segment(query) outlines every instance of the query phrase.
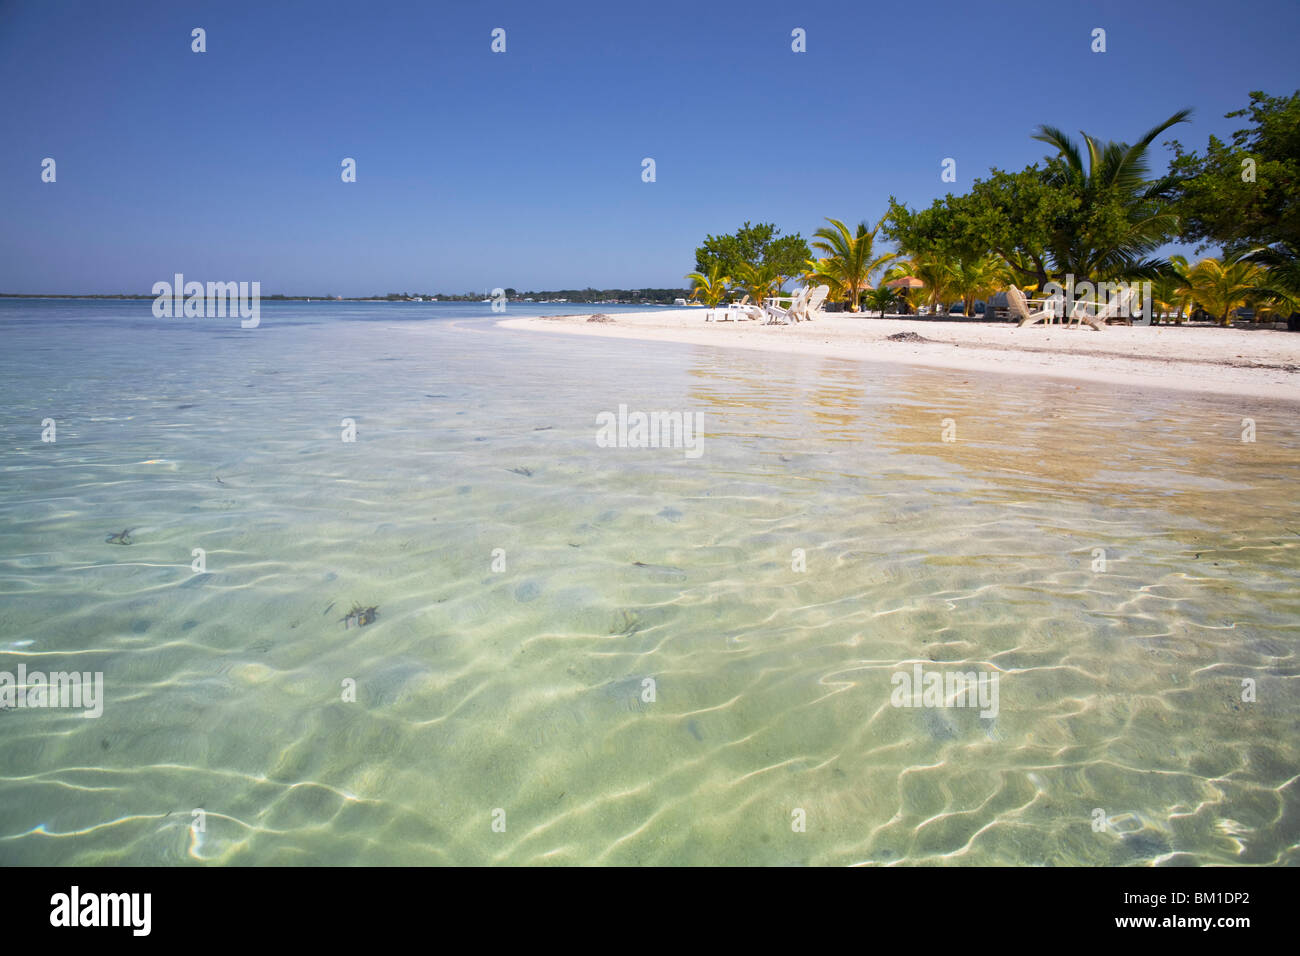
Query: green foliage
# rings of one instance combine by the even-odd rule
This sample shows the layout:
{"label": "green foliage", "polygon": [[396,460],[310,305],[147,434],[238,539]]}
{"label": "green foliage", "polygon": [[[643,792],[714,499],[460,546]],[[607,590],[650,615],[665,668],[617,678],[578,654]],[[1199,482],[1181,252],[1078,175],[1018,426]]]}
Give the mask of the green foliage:
{"label": "green foliage", "polygon": [[772,265],[765,263],[754,264],[742,263],[737,276],[739,285],[755,304],[759,304],[776,293],[782,283],[782,277],[777,273]]}
{"label": "green foliage", "polygon": [[897,258],[896,253],[888,253],[878,256],[874,255],[874,243],[881,224],[869,229],[866,222],[860,222],[852,233],[843,221],[827,217],[828,226],[819,228],[815,233],[812,248],[825,254],[822,258],[808,261],[805,277],[810,284],[824,283],[830,286],[832,295],[846,301],[850,311],[858,312],[860,293],[871,286],[871,279],[876,272]]}
{"label": "green foliage", "polygon": [[867,292],[863,298],[864,303],[868,310],[879,311],[882,319],[886,312],[894,308],[899,300],[895,290],[881,286]]}
{"label": "green foliage", "polygon": [[992,251],[1004,260],[1020,284],[1031,282],[1040,286],[1069,273],[1096,281],[1157,275],[1165,264],[1149,257],[1177,231],[1177,218],[1170,207],[1176,181],[1171,175],[1152,180],[1147,153],[1156,136],[1189,116],[1184,109],[1143,134],[1135,144],[1100,140],[1083,133],[1082,146],[1056,127],[1040,127],[1036,138],[1056,148],[1056,155],[1013,174],[994,169],[986,179],[976,180],[968,194],[936,200],[928,209],[912,212],[892,198],[885,230],[909,254],[928,253],[970,263]]}
{"label": "green foliage", "polygon": [[[1211,136],[1204,154],[1185,150],[1177,140],[1170,143],[1176,153],[1170,169],[1177,178],[1177,209],[1182,219],[1182,239],[1201,243],[1200,250],[1217,244],[1231,254],[1255,245],[1287,244],[1291,249],[1300,249],[1300,90],[1287,97],[1274,97],[1258,91],[1250,93],[1250,106],[1224,115],[1229,118],[1249,115],[1250,125],[1233,133],[1230,144]],[[1253,182],[1244,163],[1247,159],[1254,161]]]}
{"label": "green foliage", "polygon": [[722,275],[719,266],[715,264],[707,275],[697,272],[688,274],[684,277],[693,283],[692,297],[711,307],[717,306],[727,294],[731,280],[728,276]]}
{"label": "green foliage", "polygon": [[1211,258],[1200,261],[1186,273],[1188,289],[1191,299],[1206,312],[1218,319],[1221,325],[1228,326],[1236,309],[1257,303],[1266,297],[1259,292],[1266,280],[1266,272],[1260,265],[1230,255],[1223,260]]}
{"label": "green foliage", "polygon": [[765,266],[781,279],[781,285],[786,280],[800,274],[810,253],[807,244],[800,235],[782,236],[774,224],[766,223],[752,224],[747,220],[734,234],[718,236],[709,235],[696,251],[696,273],[707,274],[716,266],[722,275],[740,277],[743,266]]}

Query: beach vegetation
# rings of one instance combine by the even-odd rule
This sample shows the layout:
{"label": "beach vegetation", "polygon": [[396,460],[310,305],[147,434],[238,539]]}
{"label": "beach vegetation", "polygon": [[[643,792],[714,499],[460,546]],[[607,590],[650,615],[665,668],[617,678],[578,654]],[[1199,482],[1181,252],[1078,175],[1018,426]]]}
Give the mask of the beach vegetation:
{"label": "beach vegetation", "polygon": [[1004,262],[1008,281],[1041,287],[1072,275],[1095,281],[1156,277],[1168,264],[1152,256],[1178,232],[1178,218],[1172,207],[1177,179],[1171,175],[1153,177],[1148,153],[1154,140],[1173,125],[1186,121],[1191,111],[1181,110],[1142,134],[1134,144],[1103,140],[1084,132],[1079,142],[1056,126],[1040,126],[1034,137],[1054,148],[1055,153],[1015,173],[992,169],[988,177],[975,180],[970,192],[937,199],[926,209],[912,210],[891,197],[884,231],[908,255],[929,254],[972,268],[991,252]]}
{"label": "beach vegetation", "polygon": [[714,263],[707,274],[696,272],[687,274],[685,278],[692,283],[691,297],[709,307],[715,307],[725,298],[729,290],[731,281],[730,277],[722,274],[720,264]]}
{"label": "beach vegetation", "polygon": [[1270,297],[1263,290],[1267,281],[1267,274],[1264,268],[1239,256],[1228,255],[1222,259],[1210,258],[1203,259],[1186,272],[1187,294],[1196,306],[1224,326],[1230,325],[1234,314],[1238,309],[1268,302]]}
{"label": "beach vegetation", "polygon": [[885,317],[886,312],[893,309],[898,305],[899,297],[896,291],[882,285],[867,292],[863,297],[863,303],[868,310],[879,311],[881,319]]}
{"label": "beach vegetation", "polygon": [[859,312],[861,293],[872,288],[872,281],[875,275],[899,257],[894,252],[876,253],[875,242],[881,224],[871,227],[863,220],[851,231],[843,221],[827,217],[829,225],[817,229],[813,235],[812,249],[824,253],[824,257],[806,260],[804,277],[809,285],[827,284],[830,288],[830,297],[844,301],[849,311]]}
{"label": "beach vegetation", "polygon": [[1225,118],[1247,117],[1249,124],[1233,133],[1227,143],[1211,135],[1204,152],[1188,151],[1176,140],[1169,142],[1175,153],[1170,170],[1176,178],[1176,207],[1181,220],[1181,238],[1188,243],[1200,242],[1199,252],[1214,244],[1230,254],[1261,246],[1285,246],[1291,250],[1300,249],[1300,90],[1288,96],[1270,96],[1258,90],[1251,93],[1249,106],[1225,114]]}
{"label": "beach vegetation", "polygon": [[764,262],[758,263],[741,263],[737,276],[738,288],[744,291],[754,303],[761,303],[778,292],[784,284],[785,277],[779,275],[772,264]]}
{"label": "beach vegetation", "polygon": [[778,287],[784,286],[785,282],[801,274],[804,263],[811,253],[806,242],[798,233],[783,237],[776,225],[769,223],[752,224],[747,220],[735,233],[727,235],[708,235],[696,251],[695,259],[696,273],[708,275],[716,265],[721,275],[739,278],[744,266],[765,267],[775,276],[779,278]]}

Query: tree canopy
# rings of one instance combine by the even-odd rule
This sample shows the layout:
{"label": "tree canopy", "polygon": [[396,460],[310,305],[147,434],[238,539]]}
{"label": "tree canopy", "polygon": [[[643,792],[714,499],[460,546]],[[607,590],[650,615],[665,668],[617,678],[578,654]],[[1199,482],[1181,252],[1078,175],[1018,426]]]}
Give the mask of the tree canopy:
{"label": "tree canopy", "polygon": [[1054,147],[1057,153],[1014,173],[994,169],[986,179],[976,179],[969,193],[959,196],[949,194],[921,211],[911,211],[892,198],[885,229],[909,254],[932,253],[971,263],[991,251],[1003,258],[1019,281],[1042,284],[1070,273],[1095,280],[1159,274],[1164,264],[1150,256],[1176,233],[1177,219],[1170,207],[1175,182],[1172,176],[1150,177],[1146,152],[1158,134],[1188,117],[1184,109],[1146,132],[1133,145],[1082,135],[1082,147],[1057,127],[1040,126],[1036,138]]}
{"label": "tree canopy", "polygon": [[1248,116],[1250,125],[1233,133],[1229,144],[1211,135],[1204,154],[1186,150],[1176,139],[1168,144],[1176,151],[1170,170],[1177,178],[1176,207],[1182,222],[1182,236],[1186,241],[1202,243],[1200,249],[1219,244],[1229,255],[1255,245],[1285,244],[1292,249],[1300,249],[1300,92],[1278,97],[1252,91],[1248,107],[1225,114],[1225,118]]}
{"label": "tree canopy", "polygon": [[748,220],[733,234],[720,236],[708,235],[701,246],[696,249],[695,265],[698,273],[709,274],[716,265],[722,275],[739,278],[747,265],[751,269],[766,267],[775,275],[784,280],[800,274],[810,254],[807,243],[798,233],[782,237],[778,228],[772,223],[752,224]]}

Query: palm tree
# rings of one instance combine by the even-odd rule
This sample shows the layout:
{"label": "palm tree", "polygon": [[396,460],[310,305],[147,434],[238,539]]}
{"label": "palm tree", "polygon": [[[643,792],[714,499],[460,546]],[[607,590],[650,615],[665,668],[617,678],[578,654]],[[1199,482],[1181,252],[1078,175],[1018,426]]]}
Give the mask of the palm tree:
{"label": "palm tree", "polygon": [[974,316],[974,303],[977,298],[986,298],[994,292],[1004,288],[1008,282],[1008,268],[1005,261],[995,254],[990,253],[979,256],[964,256],[952,264],[952,290],[963,298],[963,311],[966,316]]}
{"label": "palm tree", "polygon": [[738,276],[739,285],[750,297],[751,301],[759,305],[781,288],[782,279],[771,265],[764,263],[742,263]]}
{"label": "palm tree", "polygon": [[1060,236],[1050,250],[1057,270],[1094,281],[1111,280],[1125,273],[1152,277],[1161,263],[1147,258],[1178,229],[1178,218],[1170,205],[1176,180],[1172,175],[1150,181],[1147,152],[1153,141],[1171,126],[1188,120],[1191,110],[1181,110],[1148,131],[1134,144],[1099,140],[1081,133],[1088,157],[1086,170],[1079,145],[1058,127],[1040,126],[1034,138],[1057,148],[1058,156],[1048,164],[1045,181],[1080,198],[1080,220],[1088,225]]}
{"label": "palm tree", "polygon": [[954,270],[949,262],[935,253],[922,253],[912,257],[908,264],[908,273],[923,282],[926,301],[933,311],[937,309],[942,311],[953,294]]}
{"label": "palm tree", "polygon": [[1260,299],[1267,275],[1263,267],[1236,257],[1229,257],[1222,261],[1214,258],[1204,259],[1187,272],[1189,296],[1206,312],[1217,318],[1222,326],[1229,326],[1234,311]]}
{"label": "palm tree", "polygon": [[895,291],[882,285],[867,292],[864,298],[865,303],[869,309],[879,310],[881,319],[885,318],[886,310],[891,309],[897,303],[897,295]]}
{"label": "palm tree", "polygon": [[1183,311],[1192,303],[1187,279],[1188,263],[1185,257],[1177,254],[1169,257],[1168,267],[1152,281],[1152,302],[1153,310],[1166,317],[1172,312],[1174,324],[1181,324],[1184,318]]}
{"label": "palm tree", "polygon": [[1280,243],[1275,246],[1256,248],[1242,255],[1244,260],[1265,266],[1267,270],[1262,287],[1256,291],[1274,304],[1274,311],[1280,312],[1284,309],[1291,313],[1289,324],[1292,330],[1300,330],[1300,320],[1296,317],[1300,308],[1300,256],[1296,249],[1285,243]]}
{"label": "palm tree", "polygon": [[850,311],[859,312],[859,298],[862,291],[871,288],[871,275],[898,257],[896,253],[889,253],[879,256],[874,256],[874,242],[880,223],[870,230],[865,221],[859,223],[853,233],[842,221],[826,217],[831,226],[819,228],[813,235],[816,241],[810,243],[812,248],[827,255],[812,264],[811,276],[823,280],[847,300]]}
{"label": "palm tree", "polygon": [[720,266],[715,264],[707,276],[698,272],[689,273],[684,277],[693,283],[692,298],[697,299],[707,306],[712,307],[717,306],[728,293],[728,288],[731,278],[720,276]]}

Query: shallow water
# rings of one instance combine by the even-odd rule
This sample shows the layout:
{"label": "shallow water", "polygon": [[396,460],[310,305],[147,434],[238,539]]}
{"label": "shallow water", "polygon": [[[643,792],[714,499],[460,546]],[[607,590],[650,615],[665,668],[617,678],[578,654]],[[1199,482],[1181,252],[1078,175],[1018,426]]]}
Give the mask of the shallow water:
{"label": "shallow water", "polygon": [[[0,864],[488,864],[492,863],[1005,864],[1296,863],[1300,833],[1296,569],[1300,562],[1300,427],[1291,406],[710,348],[626,343],[496,329],[486,306],[266,304],[256,331],[227,320],[153,320],[147,303],[1,302],[0,669],[103,671],[107,700],[98,720],[60,709],[0,711]],[[704,453],[597,446],[596,415],[619,407],[702,413]],[[999,712],[891,706],[892,676],[917,662],[928,671],[997,674]],[[344,626],[353,603],[380,608],[374,624]],[[57,420],[57,443],[39,440],[45,417]],[[1243,417],[1256,421],[1256,442],[1241,442]],[[356,421],[357,441],[341,441],[343,418]],[[194,548],[206,551],[206,573],[191,570]],[[1242,701],[1242,678],[1254,679],[1257,700]],[[129,547],[104,538],[131,527]]]}

